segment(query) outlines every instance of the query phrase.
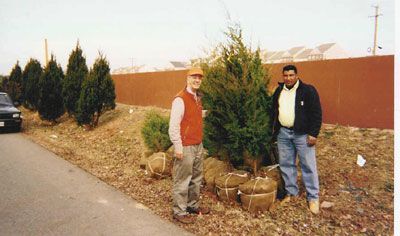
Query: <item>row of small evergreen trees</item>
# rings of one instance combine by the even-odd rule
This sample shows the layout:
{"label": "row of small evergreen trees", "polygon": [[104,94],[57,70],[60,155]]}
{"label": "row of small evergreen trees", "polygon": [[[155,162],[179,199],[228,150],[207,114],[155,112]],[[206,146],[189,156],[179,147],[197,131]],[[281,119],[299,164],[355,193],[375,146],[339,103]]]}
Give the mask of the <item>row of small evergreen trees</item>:
{"label": "row of small evergreen trees", "polygon": [[[261,62],[259,49],[253,50],[243,42],[242,31],[238,25],[234,25],[226,30],[227,41],[216,47],[211,54],[200,63],[205,72],[205,78],[202,84],[201,89],[204,94],[203,101],[204,108],[209,112],[204,121],[204,144],[211,154],[230,161],[234,166],[251,165],[256,173],[262,160],[269,159],[269,150],[271,146],[271,124],[270,119],[271,97],[266,90],[271,77],[263,66]],[[105,109],[115,108],[115,95],[113,82],[110,75],[108,63],[102,55],[95,62],[92,68],[89,72],[81,50],[77,44],[76,49],[71,53],[65,79],[60,66],[52,59],[43,72],[38,61],[31,59],[23,73],[17,64],[10,75],[9,82],[10,93],[14,100],[18,100],[31,109],[37,109],[43,119],[54,120],[64,112],[64,106],[68,113],[76,117],[79,124],[97,125],[98,119]],[[149,129],[142,132],[151,134],[148,139],[154,143],[156,149],[164,149],[170,144],[167,132],[167,122],[153,117],[154,123],[148,123]],[[18,77],[22,90],[18,96]],[[156,137],[160,136],[160,142]]]}
{"label": "row of small evergreen trees", "polygon": [[43,70],[39,61],[31,58],[25,67],[23,72],[17,61],[8,78],[3,78],[2,85],[2,89],[8,93],[14,101],[33,111],[38,111],[40,118],[46,120],[54,122],[67,111],[69,115],[74,117],[79,125],[87,124],[93,127],[97,126],[99,118],[104,111],[115,108],[115,89],[113,81],[111,78],[109,64],[105,57],[100,53],[93,66],[89,71],[86,61],[78,42],[76,47],[70,54],[65,76],[62,69],[53,56]]}

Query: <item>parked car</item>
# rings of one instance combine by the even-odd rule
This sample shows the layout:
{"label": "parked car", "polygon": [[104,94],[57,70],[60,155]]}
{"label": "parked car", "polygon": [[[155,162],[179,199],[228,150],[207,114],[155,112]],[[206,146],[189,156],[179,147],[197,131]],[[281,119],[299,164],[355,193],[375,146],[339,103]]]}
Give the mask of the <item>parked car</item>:
{"label": "parked car", "polygon": [[16,130],[16,131],[20,131],[21,127],[22,121],[21,111],[14,106],[18,104],[17,103],[13,103],[11,99],[8,95],[7,93],[1,92],[0,93],[0,130],[8,128],[12,128]]}

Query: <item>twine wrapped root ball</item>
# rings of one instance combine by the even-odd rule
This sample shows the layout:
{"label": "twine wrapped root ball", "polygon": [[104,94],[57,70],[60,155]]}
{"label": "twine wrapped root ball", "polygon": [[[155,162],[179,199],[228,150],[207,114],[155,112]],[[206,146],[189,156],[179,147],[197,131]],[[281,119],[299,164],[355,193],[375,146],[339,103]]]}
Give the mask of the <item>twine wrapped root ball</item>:
{"label": "twine wrapped root ball", "polygon": [[239,186],[239,190],[240,198],[242,203],[242,207],[252,213],[257,213],[261,212],[268,211],[275,201],[277,192],[277,182],[269,177],[264,178],[258,177],[251,180]]}
{"label": "twine wrapped root ball", "polygon": [[217,158],[211,157],[207,157],[209,158],[204,159],[203,164],[203,174],[212,167],[213,167],[219,162],[220,162]]}
{"label": "twine wrapped root ball", "polygon": [[259,173],[264,177],[268,177],[276,181],[278,186],[277,189],[277,197],[279,198],[283,198],[285,194],[284,183],[283,178],[282,178],[280,169],[278,164],[275,165],[267,166],[260,168]]}
{"label": "twine wrapped root ball", "polygon": [[148,157],[146,166],[146,170],[149,175],[154,178],[158,179],[166,177],[166,176],[170,176],[172,172],[172,166],[173,164],[172,157],[163,152],[157,152],[159,153],[155,153],[149,157]]}
{"label": "twine wrapped root ball", "polygon": [[221,161],[217,160],[210,163],[208,163],[209,168],[205,171],[204,175],[204,179],[206,183],[207,189],[212,192],[214,192],[215,184],[215,178],[216,178],[223,175],[227,173],[229,169],[229,167],[228,163]]}
{"label": "twine wrapped root ball", "polygon": [[238,195],[239,185],[244,183],[250,180],[250,175],[248,172],[240,170],[236,170],[232,172],[216,178],[215,180],[216,190],[217,195],[219,199],[219,200],[227,202],[238,202]]}

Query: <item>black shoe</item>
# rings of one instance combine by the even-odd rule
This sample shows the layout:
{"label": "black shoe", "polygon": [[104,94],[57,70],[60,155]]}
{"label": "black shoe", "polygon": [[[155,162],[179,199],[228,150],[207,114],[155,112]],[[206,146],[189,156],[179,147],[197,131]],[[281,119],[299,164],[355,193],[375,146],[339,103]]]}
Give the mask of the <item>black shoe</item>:
{"label": "black shoe", "polygon": [[188,207],[187,210],[188,213],[193,214],[208,214],[210,213],[210,209],[206,207],[200,207],[196,208]]}

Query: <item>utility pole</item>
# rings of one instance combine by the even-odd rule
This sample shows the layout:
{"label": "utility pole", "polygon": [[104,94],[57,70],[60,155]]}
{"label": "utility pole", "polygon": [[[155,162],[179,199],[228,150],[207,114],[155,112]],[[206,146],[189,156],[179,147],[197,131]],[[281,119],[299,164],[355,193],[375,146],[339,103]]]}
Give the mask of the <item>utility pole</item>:
{"label": "utility pole", "polygon": [[45,66],[47,66],[48,62],[48,50],[47,39],[45,39]]}
{"label": "utility pole", "polygon": [[375,8],[375,14],[374,16],[370,16],[370,17],[374,17],[375,18],[375,22],[374,37],[374,44],[372,52],[373,56],[377,55],[376,54],[377,42],[377,38],[378,22],[378,17],[382,15],[380,14],[379,13],[379,5],[375,5],[377,6],[371,6]]}

